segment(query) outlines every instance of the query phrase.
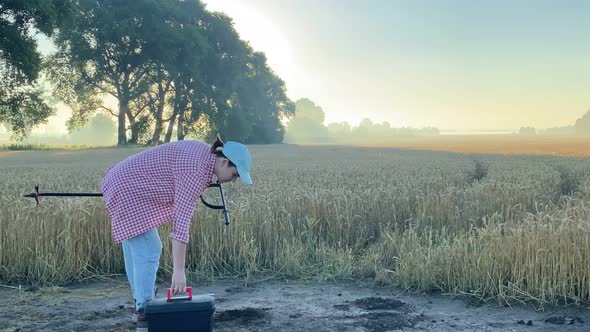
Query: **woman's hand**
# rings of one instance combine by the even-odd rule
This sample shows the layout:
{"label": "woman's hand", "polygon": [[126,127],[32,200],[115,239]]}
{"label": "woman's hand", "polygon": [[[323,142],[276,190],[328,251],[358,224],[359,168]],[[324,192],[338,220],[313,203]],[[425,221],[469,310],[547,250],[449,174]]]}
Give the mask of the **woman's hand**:
{"label": "woman's hand", "polygon": [[184,269],[180,270],[175,270],[172,275],[171,287],[173,295],[182,294],[186,292],[186,278]]}

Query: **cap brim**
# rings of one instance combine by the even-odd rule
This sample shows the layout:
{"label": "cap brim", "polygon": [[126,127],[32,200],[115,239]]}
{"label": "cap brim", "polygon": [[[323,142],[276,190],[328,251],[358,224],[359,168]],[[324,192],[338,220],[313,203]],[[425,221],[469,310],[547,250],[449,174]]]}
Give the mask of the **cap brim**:
{"label": "cap brim", "polygon": [[237,169],[240,176],[240,179],[245,183],[250,185],[252,184],[252,180],[249,173],[245,171],[241,172],[239,168]]}

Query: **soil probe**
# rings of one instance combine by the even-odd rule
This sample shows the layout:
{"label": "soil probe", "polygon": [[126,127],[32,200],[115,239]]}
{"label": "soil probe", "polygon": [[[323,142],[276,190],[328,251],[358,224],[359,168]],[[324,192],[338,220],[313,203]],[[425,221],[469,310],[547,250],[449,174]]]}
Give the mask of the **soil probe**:
{"label": "soil probe", "polygon": [[[40,193],[38,184],[35,187],[35,192],[30,194],[24,195],[24,197],[33,198],[36,200],[37,206],[40,202],[38,197],[99,197],[103,196],[102,193],[54,193],[56,192],[48,193]],[[201,195],[200,197],[201,201],[206,207],[217,210],[222,210],[225,222],[225,225],[229,225],[230,221],[228,212],[224,196],[223,188],[220,182],[218,180],[216,183],[210,184],[208,188],[218,187],[219,188],[222,204],[223,205],[214,205],[207,203]]]}

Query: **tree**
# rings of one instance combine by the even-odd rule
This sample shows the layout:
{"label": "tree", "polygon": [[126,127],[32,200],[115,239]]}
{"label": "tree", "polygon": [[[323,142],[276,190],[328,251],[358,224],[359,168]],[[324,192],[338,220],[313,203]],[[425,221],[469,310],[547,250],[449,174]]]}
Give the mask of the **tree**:
{"label": "tree", "polygon": [[244,90],[242,86],[250,70],[249,57],[252,51],[248,44],[239,39],[239,35],[234,28],[232,19],[222,13],[208,12],[196,22],[207,39],[209,47],[201,63],[198,79],[183,84],[193,93],[186,94],[188,107],[184,110],[180,110],[178,124],[178,139],[182,135],[202,129],[198,124],[204,121],[210,126],[207,135],[211,138],[218,131],[225,139],[242,140],[251,132],[252,122],[246,110],[248,101],[240,97]]}
{"label": "tree", "polygon": [[536,129],[533,127],[521,127],[519,130],[519,134],[522,135],[535,135],[536,133]]}
{"label": "tree", "polygon": [[[179,141],[189,134],[209,134],[219,132],[226,138],[239,139],[245,142],[281,142],[284,131],[279,118],[291,116],[294,106],[286,95],[284,82],[277,77],[268,66],[264,55],[253,51],[249,45],[240,39],[230,18],[222,14],[207,12],[199,0],[142,0],[134,1],[112,0],[79,0],[81,6],[71,30],[58,34],[59,52],[51,59],[52,79],[60,98],[75,111],[67,125],[72,130],[84,124],[89,116],[102,109],[118,118],[118,143],[158,143],[165,131],[164,140],[169,142],[175,130]],[[118,102],[119,110],[109,109],[103,102],[105,95],[112,95]],[[127,142],[127,130],[131,130],[131,138]]]}
{"label": "tree", "polygon": [[0,122],[5,123],[12,133],[12,138],[18,140],[22,140],[26,138],[33,127],[40,124],[47,122],[47,118],[52,115],[54,111],[43,96],[43,92],[41,88],[37,86],[32,82],[24,82],[12,69],[7,67],[5,63],[0,63]]}
{"label": "tree", "polygon": [[31,36],[32,31],[38,31],[48,36],[52,35],[56,29],[62,26],[71,15],[72,3],[68,0],[15,0],[0,2],[0,122],[7,124],[16,139],[24,139],[35,125],[45,123],[48,117],[54,112],[43,96],[43,89],[36,84],[42,65],[41,56],[37,49],[37,43]]}
{"label": "tree", "polygon": [[328,130],[324,125],[325,115],[321,107],[317,106],[310,100],[306,98],[296,100],[295,107],[295,114],[288,124],[287,127],[287,138],[293,141],[304,140],[302,141],[317,140],[325,140],[328,136]]}
{"label": "tree", "polygon": [[373,131],[374,124],[373,123],[370,119],[366,118],[364,118],[360,123],[358,127],[353,128],[352,131],[353,135],[357,138],[368,138],[369,136]]}
{"label": "tree", "polygon": [[241,108],[233,111],[245,112],[250,122],[252,127],[248,135],[243,138],[244,142],[261,144],[276,143],[282,142],[285,133],[285,129],[279,120],[286,118],[292,117],[295,111],[295,104],[287,97],[285,83],[268,67],[266,57],[263,53],[255,52],[250,56],[251,62],[251,68],[241,85],[241,89],[238,90],[238,97],[240,101]]}
{"label": "tree", "polygon": [[[163,3],[146,0],[126,1],[122,0],[78,0],[79,6],[71,27],[60,32],[57,37],[58,53],[51,59],[52,79],[62,100],[71,107],[74,113],[70,122],[70,130],[80,126],[93,114],[99,110],[105,110],[118,118],[118,144],[125,144],[127,140],[126,131],[126,121],[129,121],[131,132],[131,142],[137,141],[138,131],[135,120],[144,109],[132,111],[130,103],[148,91],[150,86],[149,71],[149,63],[145,55],[146,37],[154,32],[151,24],[162,14]],[[106,94],[117,98],[119,111],[111,110],[101,102]]]}
{"label": "tree", "polygon": [[178,140],[182,139],[187,133],[204,134],[203,122],[209,125],[208,137],[218,132],[226,139],[242,141],[246,143],[277,143],[282,141],[284,134],[284,128],[280,122],[280,118],[292,116],[294,105],[286,95],[285,83],[268,67],[266,58],[263,53],[253,51],[247,43],[239,39],[239,35],[235,30],[231,19],[223,14],[207,12],[196,21],[208,43],[208,49],[199,65],[198,75],[193,76],[191,81],[187,80],[174,86],[186,87],[185,100],[185,109],[180,109],[173,114],[178,114]]}
{"label": "tree", "polygon": [[590,133],[590,110],[584,114],[581,118],[577,119],[574,126],[576,135],[589,135]]}
{"label": "tree", "polygon": [[332,137],[340,139],[349,137],[351,133],[351,125],[346,122],[342,122],[338,123],[330,123],[327,127],[329,132]]}
{"label": "tree", "polygon": [[116,144],[116,138],[117,128],[116,123],[114,123],[110,116],[103,113],[99,113],[93,117],[82,127],[78,131],[71,133],[71,139],[74,144],[105,145],[109,145]]}
{"label": "tree", "polygon": [[384,138],[389,137],[394,135],[394,131],[393,131],[389,122],[385,121],[380,124],[379,123],[375,123],[372,128],[372,136],[379,138]]}
{"label": "tree", "polygon": [[[159,142],[164,131],[165,123],[169,123],[168,128],[171,134],[174,124],[182,109],[183,113],[190,104],[190,97],[199,87],[195,85],[195,82],[201,81],[202,59],[209,51],[209,46],[200,22],[207,16],[203,4],[199,1],[188,1],[168,0],[162,2],[165,9],[151,23],[153,32],[146,37],[145,53],[148,58],[152,87],[147,93],[150,117],[153,121],[153,130],[150,142]],[[199,116],[195,116],[190,120],[197,121]],[[169,141],[171,135],[166,134],[166,140]],[[179,132],[184,134],[184,130]]]}

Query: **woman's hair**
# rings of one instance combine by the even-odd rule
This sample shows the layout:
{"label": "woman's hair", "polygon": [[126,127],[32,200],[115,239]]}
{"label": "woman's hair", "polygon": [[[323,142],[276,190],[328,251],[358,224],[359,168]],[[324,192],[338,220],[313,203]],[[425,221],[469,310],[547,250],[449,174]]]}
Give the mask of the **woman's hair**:
{"label": "woman's hair", "polygon": [[218,153],[216,152],[222,152],[217,150],[221,148],[222,148],[224,144],[219,135],[218,133],[216,136],[216,139],[212,145],[211,143],[211,153],[216,154]]}
{"label": "woman's hair", "polygon": [[211,153],[216,155],[218,157],[222,157],[228,159],[230,168],[231,167],[235,167],[235,164],[224,155],[221,148],[222,148],[224,144],[219,135],[220,134],[216,134],[216,139],[211,146]]}

